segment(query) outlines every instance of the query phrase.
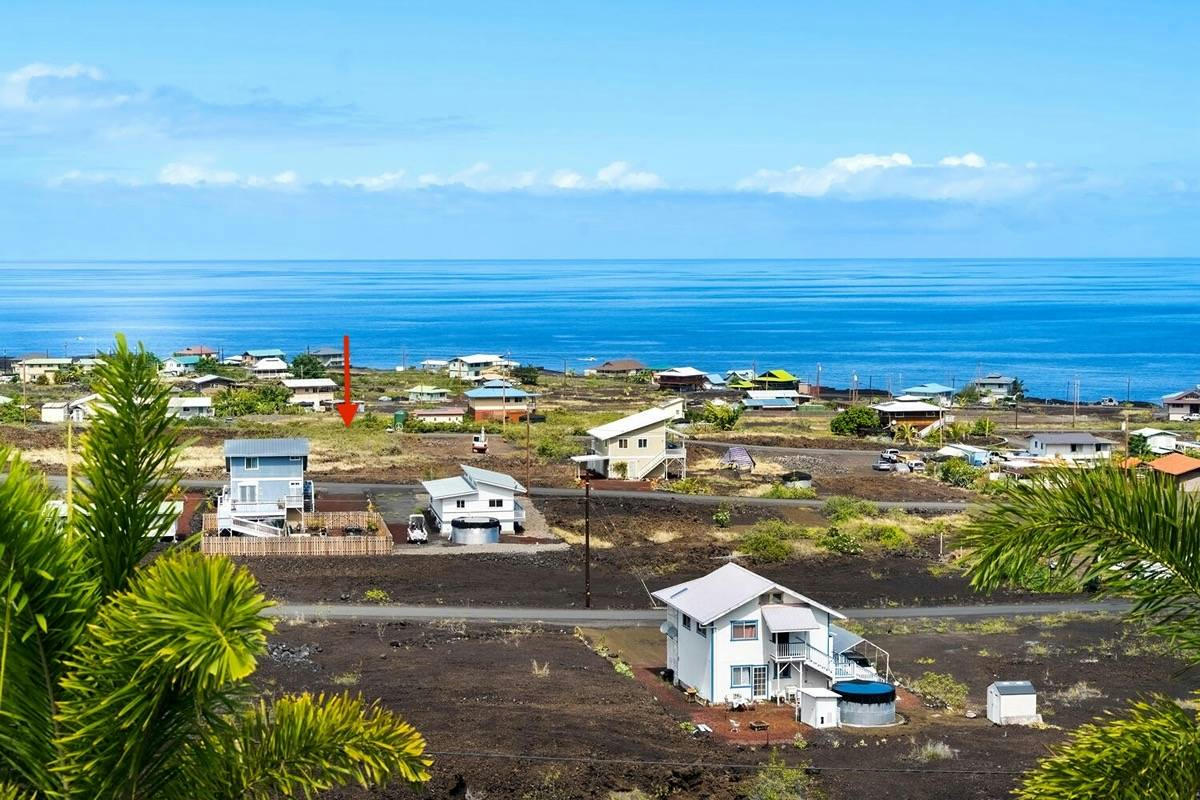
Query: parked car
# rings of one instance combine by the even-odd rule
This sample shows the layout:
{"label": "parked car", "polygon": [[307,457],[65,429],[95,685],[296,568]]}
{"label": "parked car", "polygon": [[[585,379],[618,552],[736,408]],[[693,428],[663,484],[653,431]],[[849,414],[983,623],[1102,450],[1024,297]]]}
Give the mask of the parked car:
{"label": "parked car", "polygon": [[1182,417],[1183,421],[1191,422],[1195,422],[1200,421],[1200,413],[1191,413]]}
{"label": "parked car", "polygon": [[873,464],[873,469],[879,471],[892,471],[895,465],[892,461],[887,460],[882,457]]}
{"label": "parked car", "polygon": [[890,463],[895,463],[901,460],[901,455],[899,450],[894,448],[890,448],[881,452],[879,458]]}
{"label": "parked car", "polygon": [[1098,404],[1103,407],[1115,407],[1119,405],[1118,401],[1113,397],[1104,397],[1100,399]]}
{"label": "parked car", "polygon": [[916,472],[925,470],[926,466],[924,461],[920,459],[914,459],[906,462],[910,470]]}

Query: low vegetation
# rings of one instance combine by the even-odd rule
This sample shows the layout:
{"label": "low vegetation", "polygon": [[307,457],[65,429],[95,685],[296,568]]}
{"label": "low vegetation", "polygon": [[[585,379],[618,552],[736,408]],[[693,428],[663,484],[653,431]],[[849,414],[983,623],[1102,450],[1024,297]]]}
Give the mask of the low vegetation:
{"label": "low vegetation", "polygon": [[765,498],[794,500],[807,499],[816,499],[817,493],[812,487],[789,487],[782,484],[773,484],[769,489],[760,496]]}
{"label": "low vegetation", "polygon": [[934,468],[933,472],[942,483],[961,488],[969,488],[977,484],[985,474],[985,469],[971,466],[962,458],[951,458],[942,462]]}
{"label": "low vegetation", "polygon": [[939,741],[927,741],[919,745],[915,745],[909,755],[909,759],[922,763],[927,763],[932,761],[951,760],[957,757],[957,752],[946,743]]}
{"label": "low vegetation", "polygon": [[909,688],[915,693],[921,696],[925,706],[932,708],[943,708],[951,711],[964,708],[966,703],[968,688],[965,684],[956,680],[948,673],[925,672],[921,676],[910,683]]}
{"label": "low vegetation", "polygon": [[822,513],[835,522],[845,522],[860,517],[878,516],[879,512],[878,506],[873,502],[856,498],[835,495],[828,498],[822,508]]}
{"label": "low vegetation", "polygon": [[850,407],[834,416],[830,423],[830,429],[833,434],[844,436],[862,436],[880,431],[881,424],[878,412],[865,405],[856,405]]}
{"label": "low vegetation", "polygon": [[712,495],[714,491],[711,485],[703,479],[694,477],[689,477],[670,482],[665,485],[666,490],[676,493],[691,495]]}

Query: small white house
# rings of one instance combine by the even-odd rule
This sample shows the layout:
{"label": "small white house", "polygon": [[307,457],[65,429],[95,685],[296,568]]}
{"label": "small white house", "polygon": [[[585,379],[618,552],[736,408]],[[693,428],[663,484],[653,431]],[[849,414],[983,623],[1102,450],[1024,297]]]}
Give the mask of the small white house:
{"label": "small white house", "polygon": [[671,430],[669,424],[684,417],[684,400],[674,399],[655,407],[588,430],[591,441],[588,454],[571,457],[573,461],[592,474],[605,478],[622,478],[632,480],[643,480],[653,477],[665,477],[673,467],[678,467],[681,474],[686,477],[686,449],[680,435]]}
{"label": "small white house", "polygon": [[[837,611],[731,562],[704,576],[653,592],[653,597],[667,606],[666,619],[661,628],[667,638],[667,664],[677,685],[695,690],[698,699],[710,703],[734,703],[753,700],[786,699],[804,708],[805,700],[798,695],[805,689],[829,690],[835,681],[856,679],[881,680],[890,675],[886,652],[833,623],[846,617]],[[829,708],[830,696],[818,692],[808,697],[809,715],[823,726],[837,724]],[[872,661],[855,650],[864,646],[874,648]]]}
{"label": "small white house", "polygon": [[488,517],[499,521],[502,532],[513,533],[517,525],[525,522],[525,508],[514,495],[526,492],[526,488],[510,475],[461,464],[463,475],[444,479],[423,481],[422,485],[430,497],[430,509],[442,534],[451,535],[453,519]]}
{"label": "small white house", "polygon": [[1168,421],[1180,421],[1191,415],[1200,414],[1200,386],[1163,397],[1163,404],[1167,412]]}
{"label": "small white house", "polygon": [[449,398],[449,390],[444,388],[430,385],[419,385],[410,388],[408,391],[408,400],[411,402],[427,402],[431,403],[444,402]]}
{"label": "small white house", "polygon": [[214,417],[214,412],[212,398],[207,396],[178,396],[169,398],[168,403],[168,413],[183,419],[202,417]]}
{"label": "small white house", "polygon": [[1131,431],[1131,436],[1140,436],[1144,438],[1151,452],[1158,455],[1163,455],[1177,451],[1178,435],[1173,432],[1147,427]]}
{"label": "small white house", "polygon": [[251,372],[256,379],[279,379],[287,377],[290,373],[287,363],[280,358],[276,357],[268,357],[257,360],[250,368]]}
{"label": "small white house", "polygon": [[160,373],[167,376],[178,376],[193,372],[201,357],[197,355],[177,355],[169,357],[163,361],[160,369]]}
{"label": "small white house", "polygon": [[416,409],[410,412],[408,416],[417,421],[428,424],[462,424],[467,411],[465,407],[440,407],[429,409]]}
{"label": "small white house", "polygon": [[996,725],[1023,725],[1040,722],[1041,718],[1037,711],[1037,701],[1035,688],[1030,681],[995,681],[987,688],[987,718]]}
{"label": "small white house", "polygon": [[335,402],[338,386],[331,378],[312,378],[308,379],[286,379],[282,381],[283,385],[291,391],[291,395],[288,400],[289,404],[301,405],[315,411],[319,411],[327,407],[331,407]]}
{"label": "small white house", "polygon": [[1065,432],[1061,433],[1046,432],[1030,434],[1026,448],[1033,457],[1047,459],[1061,459],[1073,461],[1096,461],[1110,458],[1113,452],[1113,442],[1085,432]]}
{"label": "small white house", "polygon": [[41,408],[41,421],[48,423],[65,423],[69,417],[74,424],[82,424],[95,414],[94,402],[99,399],[99,395],[94,393],[69,402],[47,402]]}
{"label": "small white house", "polygon": [[[421,361],[418,367],[420,370],[430,372],[446,372],[450,361],[443,359],[435,359],[431,358]],[[397,371],[403,371],[401,367],[396,367]]]}
{"label": "small white house", "polygon": [[498,354],[471,354],[452,358],[447,364],[447,372],[450,377],[466,381],[475,381],[484,380],[484,372],[503,372],[516,364]]}

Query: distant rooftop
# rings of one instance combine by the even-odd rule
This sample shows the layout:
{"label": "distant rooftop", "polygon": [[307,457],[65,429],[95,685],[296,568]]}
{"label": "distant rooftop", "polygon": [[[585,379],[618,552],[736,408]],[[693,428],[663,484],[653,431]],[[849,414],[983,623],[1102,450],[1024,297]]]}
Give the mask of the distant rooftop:
{"label": "distant rooftop", "polygon": [[275,438],[271,439],[240,439],[226,440],[224,444],[224,454],[225,458],[234,457],[304,457],[309,455],[310,449],[309,440],[304,438]]}

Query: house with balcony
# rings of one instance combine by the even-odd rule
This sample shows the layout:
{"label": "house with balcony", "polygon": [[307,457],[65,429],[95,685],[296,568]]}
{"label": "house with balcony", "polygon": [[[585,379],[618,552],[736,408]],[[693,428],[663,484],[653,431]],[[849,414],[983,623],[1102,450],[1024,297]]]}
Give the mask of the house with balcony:
{"label": "house with balcony", "polygon": [[13,364],[19,380],[23,383],[32,383],[44,378],[44,382],[54,383],[56,372],[74,363],[71,358],[59,358],[33,355],[22,357]]}
{"label": "house with balcony", "polygon": [[660,371],[654,374],[654,381],[661,389],[682,392],[702,391],[710,388],[707,373],[690,366],[683,366]]}
{"label": "house with balcony", "polygon": [[286,379],[282,381],[284,387],[290,390],[291,394],[288,400],[289,404],[300,405],[314,411],[320,411],[333,406],[336,401],[336,395],[339,387],[331,378],[310,378],[308,379]]}
{"label": "house with balcony", "polygon": [[267,537],[305,533],[304,513],[314,511],[314,492],[312,482],[304,478],[310,449],[308,440],[301,438],[280,438],[276,439],[243,439],[227,440],[224,445],[224,460],[230,481],[218,497],[217,516],[218,531],[223,535],[240,535]]}
{"label": "house with balcony", "polygon": [[456,379],[471,382],[485,381],[485,373],[502,373],[515,366],[517,363],[497,354],[471,354],[453,358],[448,361],[446,369],[449,376]]}
{"label": "house with balcony", "polygon": [[525,522],[526,509],[516,496],[527,490],[514,478],[506,474],[467,465],[460,465],[463,475],[421,482],[430,499],[429,507],[439,531],[446,536],[451,535],[453,520],[463,518],[492,518],[498,521],[503,532],[512,533]]}
{"label": "house with balcony", "polygon": [[587,453],[571,457],[581,472],[586,472],[587,476],[604,479],[648,480],[652,478],[667,478],[672,472],[681,477],[686,477],[686,448],[681,434],[671,429],[670,424],[684,418],[684,399],[676,398],[654,407],[588,430],[591,439]]}
{"label": "house with balcony", "polygon": [[344,352],[342,348],[323,347],[308,351],[308,354],[318,359],[326,369],[342,370],[345,365]]}
{"label": "house with balcony", "polygon": [[[833,609],[736,564],[728,563],[705,576],[653,592],[653,598],[666,605],[666,618],[661,628],[666,637],[667,665],[677,686],[694,691],[698,699],[711,704],[727,704],[786,698],[794,701],[802,690],[829,691],[835,682],[850,680],[888,681],[890,674],[889,654],[866,640],[834,623],[846,617]],[[836,712],[830,722],[836,726]]]}
{"label": "house with balcony", "polygon": [[538,395],[513,386],[506,381],[492,380],[464,393],[467,403],[468,415],[473,421],[502,420],[512,422],[523,420],[527,413],[533,414],[536,410],[536,399]]}
{"label": "house with balcony", "polygon": [[910,425],[915,428],[919,437],[925,438],[945,424],[953,422],[954,416],[946,413],[943,407],[920,400],[892,400],[870,406],[879,416],[881,425],[894,433],[898,425]]}
{"label": "house with balcony", "polygon": [[250,368],[259,362],[265,359],[274,359],[285,360],[285,353],[279,349],[271,348],[269,349],[257,349],[244,351],[240,357],[240,364],[245,367]]}
{"label": "house with balcony", "polygon": [[290,370],[287,364],[283,359],[276,357],[266,357],[258,360],[249,368],[254,378],[262,380],[275,380],[284,378],[290,376]]}
{"label": "house with balcony", "polygon": [[1010,396],[1015,382],[1017,378],[999,373],[990,373],[971,382],[981,396],[981,402],[988,404]]}

